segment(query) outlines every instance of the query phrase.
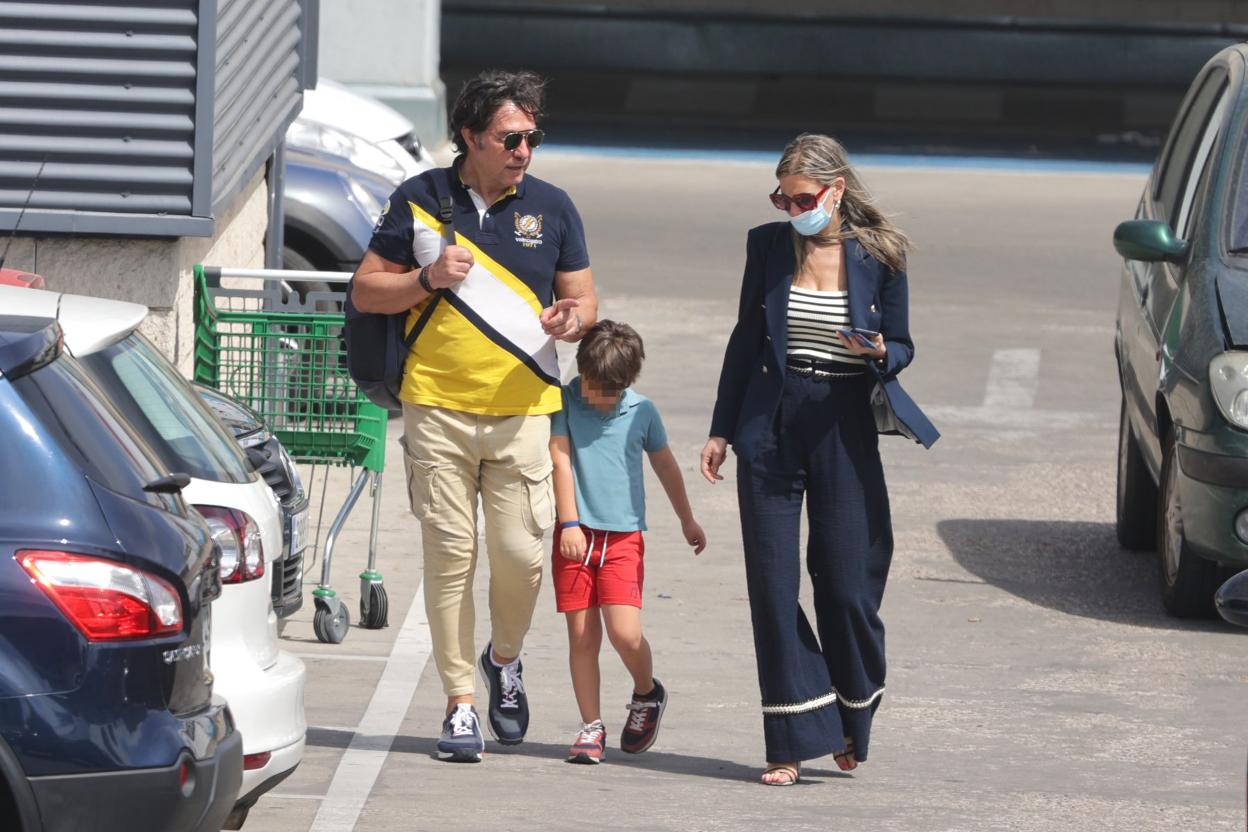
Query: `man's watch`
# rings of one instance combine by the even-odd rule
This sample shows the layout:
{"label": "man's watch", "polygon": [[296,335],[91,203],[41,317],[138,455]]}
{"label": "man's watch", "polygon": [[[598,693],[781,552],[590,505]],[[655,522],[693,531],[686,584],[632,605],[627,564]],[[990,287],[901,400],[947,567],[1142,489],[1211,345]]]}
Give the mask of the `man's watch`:
{"label": "man's watch", "polygon": [[421,287],[430,295],[434,294],[436,290],[430,283],[426,274],[426,267],[422,267],[418,276],[418,281]]}

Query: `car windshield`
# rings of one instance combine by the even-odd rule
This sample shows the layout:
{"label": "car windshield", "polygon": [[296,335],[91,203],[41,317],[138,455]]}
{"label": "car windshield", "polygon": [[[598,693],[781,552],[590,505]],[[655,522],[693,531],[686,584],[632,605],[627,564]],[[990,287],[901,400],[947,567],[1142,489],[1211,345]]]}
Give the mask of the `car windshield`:
{"label": "car windshield", "polygon": [[[36,444],[45,435],[93,481],[115,492],[159,506],[179,514],[184,514],[180,499],[175,496],[144,491],[144,486],[160,477],[178,470],[164,467],[133,433],[126,418],[72,357],[66,354],[50,364],[13,382],[13,389],[26,403],[39,425],[22,425]],[[7,443],[7,449],[19,458],[26,452],[25,464],[38,465],[37,449],[24,442]],[[21,466],[9,453],[0,453],[7,471],[20,470]]]}
{"label": "car windshield", "polygon": [[155,450],[168,468],[202,479],[221,482],[244,483],[253,480],[249,466],[233,439],[167,359],[143,336],[137,332],[116,343],[82,359],[82,363],[106,392],[113,398],[132,425]]}

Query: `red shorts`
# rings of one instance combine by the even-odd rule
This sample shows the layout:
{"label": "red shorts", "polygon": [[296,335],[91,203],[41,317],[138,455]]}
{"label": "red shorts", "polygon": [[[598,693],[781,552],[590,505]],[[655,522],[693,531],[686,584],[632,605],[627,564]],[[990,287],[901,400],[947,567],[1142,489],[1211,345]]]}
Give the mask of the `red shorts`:
{"label": "red shorts", "polygon": [[606,605],[626,605],[641,608],[644,571],[644,541],[641,531],[623,532],[609,532],[582,527],[588,547],[587,560],[569,560],[560,554],[561,529],[555,528],[553,546],[553,573],[557,610],[562,613]]}

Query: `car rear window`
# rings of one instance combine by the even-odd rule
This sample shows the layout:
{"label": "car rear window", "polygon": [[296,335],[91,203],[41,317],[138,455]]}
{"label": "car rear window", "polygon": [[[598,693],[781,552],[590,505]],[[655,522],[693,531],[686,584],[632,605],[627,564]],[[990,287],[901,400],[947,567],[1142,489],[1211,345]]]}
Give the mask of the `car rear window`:
{"label": "car rear window", "polygon": [[172,470],[186,473],[194,477],[217,482],[244,483],[253,480],[252,472],[235,441],[166,358],[142,334],[134,333],[125,339],[81,359],[89,373],[118,405],[136,431],[154,448],[164,464]]}
{"label": "car rear window", "polygon": [[72,357],[63,354],[59,359],[30,374],[13,380],[13,389],[24,401],[40,424],[27,428],[45,433],[92,480],[113,491],[183,515],[185,509],[180,499],[171,495],[145,492],[143,486],[173,471],[162,467],[153,454],[131,430],[124,415]]}

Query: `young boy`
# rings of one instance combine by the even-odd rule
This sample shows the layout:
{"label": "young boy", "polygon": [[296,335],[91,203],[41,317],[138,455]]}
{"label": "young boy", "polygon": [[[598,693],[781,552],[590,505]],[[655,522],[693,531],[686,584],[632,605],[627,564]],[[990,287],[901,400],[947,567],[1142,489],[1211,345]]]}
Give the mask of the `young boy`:
{"label": "young boy", "polygon": [[553,573],[558,611],[566,615],[570,648],[570,670],[583,725],[568,753],[569,762],[595,764],[603,760],[607,738],[600,711],[600,677],[598,661],[604,622],[608,638],[633,678],[634,691],[625,728],[620,735],[623,752],[642,753],[654,743],[668,698],[665,688],[653,677],[651,649],[641,630],[645,505],[641,456],[644,449],[681,523],[683,536],[697,555],[705,548],[705,535],[690,509],[682,477],[654,403],[629,388],[640,373],[644,352],[640,336],[627,324],[602,319],[581,340],[576,357],[580,376],[563,388],[563,410],[552,417],[550,448],[554,466],[554,487],[559,522],[554,535]]}

